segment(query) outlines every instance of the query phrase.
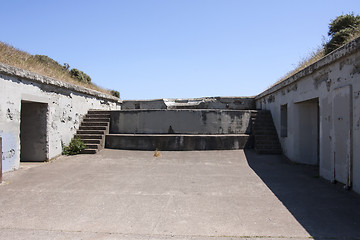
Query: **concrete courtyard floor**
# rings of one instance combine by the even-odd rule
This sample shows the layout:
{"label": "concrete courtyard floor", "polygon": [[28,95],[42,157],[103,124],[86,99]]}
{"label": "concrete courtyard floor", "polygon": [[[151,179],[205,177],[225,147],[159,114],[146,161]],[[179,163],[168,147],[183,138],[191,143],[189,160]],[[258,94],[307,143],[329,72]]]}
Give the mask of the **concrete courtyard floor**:
{"label": "concrete courtyard floor", "polygon": [[81,155],[69,157],[64,156],[48,163],[24,163],[20,170],[4,174],[3,182],[0,186],[0,239],[24,239],[28,240],[55,239],[90,239],[103,240],[126,239],[171,239],[175,240],[186,239],[204,240],[217,239],[225,240],[236,239],[307,239],[311,237],[318,239],[360,239],[360,197],[352,192],[347,191],[318,177],[317,170],[313,167],[291,164],[278,155],[258,155],[252,151],[215,151],[161,152],[161,157],[153,157],[153,152],[143,151],[105,150],[95,155]]}

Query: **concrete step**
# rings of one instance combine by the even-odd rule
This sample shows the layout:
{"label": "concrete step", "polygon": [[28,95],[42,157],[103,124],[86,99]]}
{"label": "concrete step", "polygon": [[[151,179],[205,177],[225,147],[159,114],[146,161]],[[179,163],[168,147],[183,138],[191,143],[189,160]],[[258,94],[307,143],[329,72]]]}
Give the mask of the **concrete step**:
{"label": "concrete step", "polygon": [[100,147],[100,145],[98,144],[85,144],[87,150],[88,149],[99,149]]}
{"label": "concrete step", "polygon": [[257,145],[267,145],[265,144],[269,145],[273,145],[280,146],[280,144],[276,141],[269,141],[268,139],[262,140],[257,139],[256,142]]}
{"label": "concrete step", "polygon": [[259,121],[260,120],[255,120],[255,122],[253,122],[253,125],[256,126],[274,126],[272,122],[269,122],[269,120]]}
{"label": "concrete step", "polygon": [[86,122],[110,122],[110,118],[84,118],[83,121]]}
{"label": "concrete step", "polygon": [[110,118],[110,114],[87,114],[86,113],[85,118]]}
{"label": "concrete step", "polygon": [[255,141],[278,141],[278,139],[277,135],[255,135]]}
{"label": "concrete step", "polygon": [[89,109],[88,114],[109,114],[113,111],[105,110],[90,110]]}
{"label": "concrete step", "polygon": [[82,141],[86,144],[102,144],[102,140],[100,139],[82,139]]}
{"label": "concrete step", "polygon": [[87,134],[76,134],[75,137],[78,137],[82,139],[103,139],[104,137],[104,135]]}
{"label": "concrete step", "polygon": [[85,149],[80,152],[82,154],[95,154],[99,151],[96,149]]}
{"label": "concrete step", "polygon": [[258,111],[256,114],[256,116],[260,117],[264,117],[271,116],[271,112],[267,110],[263,111],[265,110],[261,111]]}
{"label": "concrete step", "polygon": [[98,130],[105,131],[107,130],[107,126],[81,126],[80,125],[79,130]]}
{"label": "concrete step", "polygon": [[277,135],[277,133],[275,129],[255,129],[254,132],[255,135]]}
{"label": "concrete step", "polygon": [[83,122],[82,121],[81,126],[102,126],[107,127],[109,126],[109,122]]}
{"label": "concrete step", "polygon": [[254,147],[257,152],[263,154],[282,154],[281,145],[278,138],[276,129],[273,122],[272,116],[270,111],[264,110],[260,110],[262,111],[252,112],[251,116],[252,124],[252,130],[254,137]]}
{"label": "concrete step", "polygon": [[186,150],[184,151],[199,150],[228,150],[243,149],[248,147],[250,143],[250,136],[246,134],[230,134],[208,135],[173,134],[107,134],[105,138],[105,147],[115,149],[140,150],[154,150],[156,149],[166,151],[179,151]]}
{"label": "concrete step", "polygon": [[99,130],[77,130],[77,134],[90,134],[101,135],[105,134],[105,131]]}
{"label": "concrete step", "polygon": [[110,122],[110,115],[111,111],[97,110],[89,110],[83,119],[82,123],[80,125],[79,129],[74,137],[79,137],[85,142],[86,148],[80,153],[87,154],[94,154],[104,147],[105,134],[109,132]]}

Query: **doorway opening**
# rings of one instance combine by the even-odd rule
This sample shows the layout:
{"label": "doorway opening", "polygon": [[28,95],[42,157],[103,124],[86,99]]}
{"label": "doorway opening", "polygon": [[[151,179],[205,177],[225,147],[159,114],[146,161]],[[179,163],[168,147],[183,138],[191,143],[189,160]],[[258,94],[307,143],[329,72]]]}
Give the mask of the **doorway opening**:
{"label": "doorway opening", "polygon": [[298,116],[297,140],[298,158],[299,162],[312,165],[319,166],[319,103],[319,99],[315,98],[306,101],[300,102],[296,104]]}
{"label": "doorway opening", "polygon": [[22,101],[21,104],[20,134],[20,161],[25,162],[37,162],[44,161],[48,160],[47,119],[48,104],[44,103],[32,102],[26,101]]}

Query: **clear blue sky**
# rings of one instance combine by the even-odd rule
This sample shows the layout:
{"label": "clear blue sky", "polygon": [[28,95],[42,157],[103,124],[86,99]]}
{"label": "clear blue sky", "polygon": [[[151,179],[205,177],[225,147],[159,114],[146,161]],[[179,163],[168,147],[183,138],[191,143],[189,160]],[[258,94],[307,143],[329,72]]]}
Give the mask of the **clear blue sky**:
{"label": "clear blue sky", "polygon": [[0,40],[30,53],[47,55],[62,64],[67,63],[73,68],[77,68],[89,74],[97,85],[119,91],[122,99],[180,98],[211,96],[249,96],[258,94],[295,67],[298,62],[321,44],[323,36],[327,36],[329,22],[337,16],[352,12],[359,14],[360,0],[317,0],[285,1],[199,0],[105,0],[101,1],[83,0],[42,1],[38,0],[2,0],[0,7]]}

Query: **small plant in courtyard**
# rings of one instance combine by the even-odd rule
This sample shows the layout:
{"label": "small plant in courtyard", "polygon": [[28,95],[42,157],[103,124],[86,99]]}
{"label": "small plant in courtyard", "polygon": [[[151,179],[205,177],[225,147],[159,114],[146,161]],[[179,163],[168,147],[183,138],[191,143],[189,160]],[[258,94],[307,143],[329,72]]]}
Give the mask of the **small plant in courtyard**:
{"label": "small plant in courtyard", "polygon": [[79,154],[82,150],[86,148],[85,143],[78,137],[72,139],[68,146],[64,146],[63,149],[63,155],[74,155]]}
{"label": "small plant in courtyard", "polygon": [[154,155],[152,156],[157,157],[161,157],[161,154],[159,150],[157,149],[156,148]]}

